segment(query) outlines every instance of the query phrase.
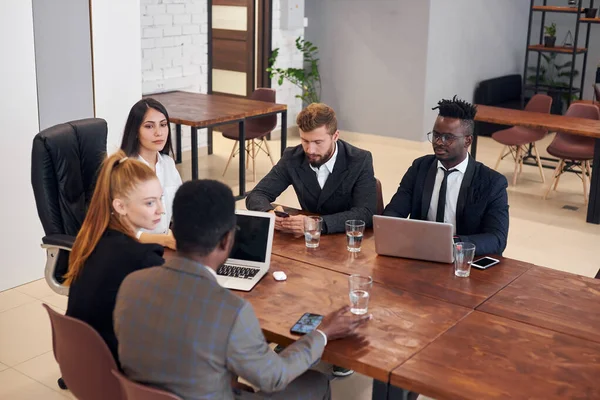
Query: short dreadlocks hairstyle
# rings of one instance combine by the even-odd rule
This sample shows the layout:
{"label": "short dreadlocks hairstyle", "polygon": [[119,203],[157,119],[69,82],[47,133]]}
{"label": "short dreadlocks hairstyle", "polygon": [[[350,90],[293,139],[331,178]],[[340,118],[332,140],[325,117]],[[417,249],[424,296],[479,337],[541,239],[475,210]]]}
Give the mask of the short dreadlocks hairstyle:
{"label": "short dreadlocks hairstyle", "polygon": [[439,116],[451,118],[456,118],[461,120],[463,126],[465,127],[467,135],[472,135],[474,131],[474,119],[477,112],[476,106],[463,100],[458,99],[456,95],[455,95],[452,100],[447,100],[443,99],[439,101],[437,107],[431,108],[433,110],[439,109]]}

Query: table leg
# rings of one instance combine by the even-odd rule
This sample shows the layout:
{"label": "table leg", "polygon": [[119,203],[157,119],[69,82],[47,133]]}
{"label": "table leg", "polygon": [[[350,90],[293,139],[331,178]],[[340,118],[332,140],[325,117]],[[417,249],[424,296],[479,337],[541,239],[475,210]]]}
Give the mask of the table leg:
{"label": "table leg", "polygon": [[588,204],[587,221],[589,223],[600,224],[600,138],[595,140],[594,156],[593,160],[590,192],[590,196]]}
{"label": "table leg", "polygon": [[198,179],[198,133],[196,127],[191,127],[191,134],[192,158],[191,162],[192,166],[192,180]]}
{"label": "table leg", "polygon": [[182,161],[182,151],[181,136],[182,138],[181,131],[181,124],[176,124],[176,158],[175,160],[176,164],[180,164]]}
{"label": "table leg", "polygon": [[246,133],[245,130],[245,120],[241,120],[239,123],[239,184],[239,196],[245,196],[245,159],[246,155],[245,138]]}
{"label": "table leg", "polygon": [[477,129],[474,129],[473,136],[473,138],[471,146],[470,154],[473,159],[476,160],[477,146],[478,138],[477,133]]}
{"label": "table leg", "polygon": [[281,114],[281,154],[282,156],[287,146],[287,110],[283,110]]}
{"label": "table leg", "polygon": [[210,127],[207,129],[207,133],[208,151],[208,155],[212,155],[213,153],[213,129],[214,128]]}

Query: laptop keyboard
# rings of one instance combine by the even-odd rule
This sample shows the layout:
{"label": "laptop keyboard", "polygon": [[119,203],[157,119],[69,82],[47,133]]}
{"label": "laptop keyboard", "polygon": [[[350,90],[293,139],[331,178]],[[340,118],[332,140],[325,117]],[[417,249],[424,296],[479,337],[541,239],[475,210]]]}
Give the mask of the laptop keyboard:
{"label": "laptop keyboard", "polygon": [[217,275],[240,278],[243,279],[252,279],[261,269],[255,268],[243,267],[226,264],[224,264],[217,269]]}

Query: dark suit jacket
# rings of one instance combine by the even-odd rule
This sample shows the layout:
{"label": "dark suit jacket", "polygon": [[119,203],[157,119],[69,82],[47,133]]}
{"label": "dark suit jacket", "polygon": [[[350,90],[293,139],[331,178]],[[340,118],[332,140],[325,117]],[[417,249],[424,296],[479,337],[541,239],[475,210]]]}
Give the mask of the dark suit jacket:
{"label": "dark suit jacket", "polygon": [[341,140],[337,140],[338,154],[332,173],[328,178],[323,188],[320,188],[315,172],[311,169],[301,145],[286,149],[281,159],[250,193],[246,199],[246,205],[249,210],[266,211],[273,209],[272,203],[289,185],[293,185],[295,191],[302,209],[323,216],[323,233],[345,232],[345,221],[354,219],[366,221],[367,226],[372,226],[372,217],[376,210],[377,194],[371,153],[353,146]]}
{"label": "dark suit jacket", "polygon": [[[456,213],[456,233],[461,241],[470,242],[476,244],[476,254],[502,254],[506,246],[509,224],[507,188],[507,181],[505,177],[497,172],[474,160],[469,155],[469,163],[460,189]],[[426,220],[430,204],[437,171],[437,158],[433,155],[428,155],[415,160],[404,176],[396,193],[385,209],[384,215],[398,217]]]}
{"label": "dark suit jacket", "polygon": [[70,286],[67,310],[66,315],[82,320],[94,328],[104,339],[116,360],[118,361],[117,342],[113,327],[113,312],[118,290],[125,277],[130,273],[137,270],[154,266],[162,265],[165,261],[162,257],[164,250],[162,246],[154,244],[143,244],[131,237],[120,232],[108,229],[104,234],[90,256],[86,261],[78,277]]}

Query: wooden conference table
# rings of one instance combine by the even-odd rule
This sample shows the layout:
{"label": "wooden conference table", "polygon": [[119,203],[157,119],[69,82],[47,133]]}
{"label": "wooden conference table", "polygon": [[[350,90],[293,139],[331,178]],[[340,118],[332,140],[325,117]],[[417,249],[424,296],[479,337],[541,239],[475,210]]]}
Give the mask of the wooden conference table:
{"label": "wooden conference table", "polygon": [[[546,129],[550,131],[563,132],[595,138],[595,143],[590,192],[587,215],[587,223],[600,224],[600,120],[595,120],[555,115],[508,109],[482,105],[477,105],[476,121],[493,123]],[[476,158],[477,148],[477,132],[475,132],[470,152],[473,158]]]}
{"label": "wooden conference table", "polygon": [[151,97],[162,103],[166,108],[169,114],[169,121],[176,124],[176,162],[181,162],[182,147],[181,142],[181,125],[191,126],[192,179],[198,179],[198,135],[197,130],[201,128],[208,128],[208,155],[213,153],[212,127],[233,123],[239,123],[240,150],[239,155],[239,198],[245,197],[245,126],[247,120],[254,118],[281,113],[281,154],[287,148],[287,106],[283,104],[270,103],[243,98],[209,94],[202,94],[179,91],[172,92],[160,93],[144,96],[146,98]]}
{"label": "wooden conference table", "polygon": [[521,398],[600,398],[600,316],[600,281],[504,258],[500,264],[486,271],[473,270],[469,278],[455,278],[452,264],[440,264],[379,256],[375,255],[373,234],[366,234],[360,254],[347,253],[344,234],[322,236],[319,249],[306,249],[303,239],[275,232],[271,271],[282,270],[289,276],[285,282],[276,282],[270,273],[250,292],[235,292],[251,302],[268,340],[286,345],[298,339],[289,329],[304,312],[325,314],[348,303],[347,276],[352,273],[371,274],[374,279],[369,308],[374,317],[362,330],[363,338],[334,341],[327,345],[323,360],[349,368],[383,382],[440,399]]}

